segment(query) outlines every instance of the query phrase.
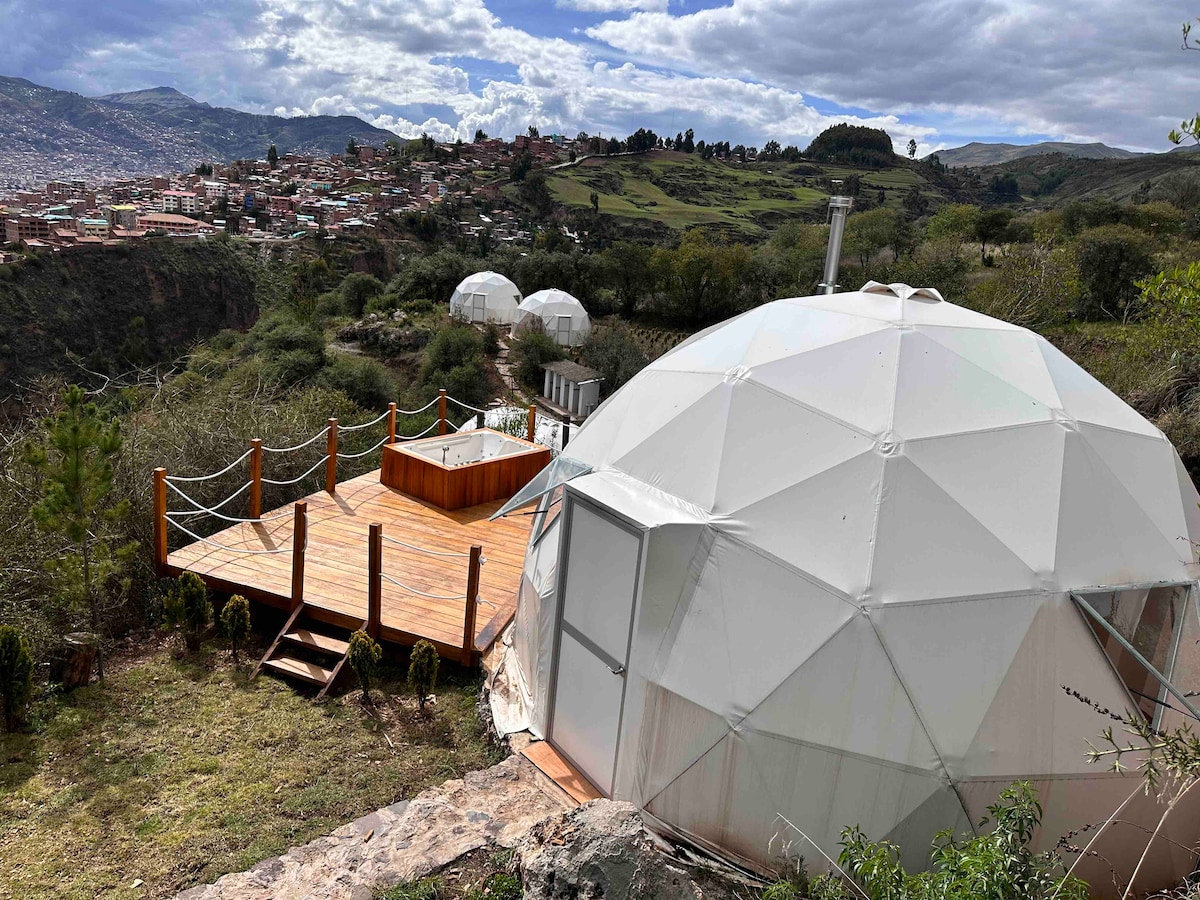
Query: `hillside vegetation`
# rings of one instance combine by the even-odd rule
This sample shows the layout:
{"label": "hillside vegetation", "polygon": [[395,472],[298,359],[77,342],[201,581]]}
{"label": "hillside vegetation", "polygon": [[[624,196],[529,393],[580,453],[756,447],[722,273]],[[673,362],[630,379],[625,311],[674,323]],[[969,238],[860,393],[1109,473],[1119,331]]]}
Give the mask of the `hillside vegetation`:
{"label": "hillside vegetation", "polygon": [[26,390],[33,379],[50,373],[78,379],[82,366],[99,373],[127,370],[164,359],[225,328],[247,328],[257,316],[255,272],[245,256],[227,238],[202,242],[153,242],[52,255],[35,253],[16,265],[0,266],[0,399]]}

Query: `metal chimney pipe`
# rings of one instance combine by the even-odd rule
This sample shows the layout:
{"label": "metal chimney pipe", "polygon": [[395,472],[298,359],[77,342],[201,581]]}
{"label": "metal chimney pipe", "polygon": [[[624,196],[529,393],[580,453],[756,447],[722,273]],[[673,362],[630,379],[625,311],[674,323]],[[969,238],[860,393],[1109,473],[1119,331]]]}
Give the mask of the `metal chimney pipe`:
{"label": "metal chimney pipe", "polygon": [[[833,195],[830,199],[829,211],[830,221],[830,232],[824,271],[824,278],[820,286],[825,294],[834,294],[838,287],[837,280],[846,219],[853,202],[852,197]],[[841,181],[833,181],[835,188],[840,187]]]}

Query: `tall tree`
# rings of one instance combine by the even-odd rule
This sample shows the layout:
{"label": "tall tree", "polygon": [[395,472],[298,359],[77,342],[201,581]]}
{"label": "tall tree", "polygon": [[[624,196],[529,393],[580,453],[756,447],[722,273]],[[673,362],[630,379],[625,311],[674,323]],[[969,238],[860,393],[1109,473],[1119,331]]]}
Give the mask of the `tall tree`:
{"label": "tall tree", "polygon": [[[45,421],[43,441],[27,444],[24,459],[42,476],[42,497],[30,510],[38,529],[63,536],[68,545],[60,556],[49,561],[48,566],[59,578],[69,598],[87,610],[91,631],[101,637],[107,587],[137,546],[131,543],[114,549],[116,523],[128,513],[129,501],[112,502],[113,463],[123,448],[119,420],[104,421],[97,404],[87,401],[84,388],[73,384],[64,391],[60,412]],[[98,678],[104,679],[102,652],[97,653]]]}
{"label": "tall tree", "polygon": [[914,160],[918,147],[917,143],[914,139],[910,139],[907,145],[908,157]]}
{"label": "tall tree", "polygon": [[346,146],[345,155],[348,157],[358,157],[359,149],[354,137],[350,137]]}
{"label": "tall tree", "polygon": [[481,143],[488,140],[488,134],[481,128],[477,128],[474,134],[473,143]]}
{"label": "tall tree", "polygon": [[267,154],[267,160],[269,168],[273,170],[277,168],[279,157],[277,149],[275,144],[271,144],[268,149]]}
{"label": "tall tree", "polygon": [[538,127],[534,125],[529,125],[527,133],[529,138],[540,138],[540,133]]}

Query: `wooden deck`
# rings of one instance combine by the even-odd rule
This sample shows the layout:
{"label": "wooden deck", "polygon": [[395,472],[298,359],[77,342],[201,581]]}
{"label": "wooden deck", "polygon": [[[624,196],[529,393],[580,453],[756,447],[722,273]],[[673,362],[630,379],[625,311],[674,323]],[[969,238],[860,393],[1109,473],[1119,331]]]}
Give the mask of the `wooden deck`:
{"label": "wooden deck", "polygon": [[[467,593],[469,549],[475,543],[483,547],[474,647],[480,653],[492,644],[513,616],[531,522],[527,515],[488,522],[502,500],[450,512],[382,485],[378,470],[338,484],[333,495],[323,492],[307,496],[307,542],[304,556],[303,599],[309,615],[352,629],[368,618],[368,530],[371,522],[383,525],[381,572],[424,594],[459,598]],[[167,574],[195,571],[214,589],[235,593],[284,609],[292,608],[292,505],[263,514],[263,518],[281,517],[261,524],[240,523],[210,536],[211,541],[231,551],[198,541],[168,554]],[[444,657],[459,659],[464,643],[465,599],[435,599],[405,590],[383,578],[379,638],[408,646],[423,638],[432,641]],[[391,543],[386,538],[396,539],[451,556],[437,556]],[[276,549],[286,552],[253,555],[234,551]]]}

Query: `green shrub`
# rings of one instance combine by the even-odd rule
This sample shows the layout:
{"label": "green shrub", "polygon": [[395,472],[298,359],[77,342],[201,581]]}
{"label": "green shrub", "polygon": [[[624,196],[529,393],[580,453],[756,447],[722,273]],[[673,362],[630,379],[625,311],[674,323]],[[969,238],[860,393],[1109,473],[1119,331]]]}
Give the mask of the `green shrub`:
{"label": "green shrub", "polygon": [[489,900],[520,900],[524,895],[520,879],[516,876],[511,874],[498,872],[488,875],[484,882],[480,896]]}
{"label": "green shrub", "polygon": [[472,406],[481,407],[489,400],[489,383],[487,371],[481,359],[475,358],[464,363],[441,375],[437,386],[444,387],[449,395]]}
{"label": "green shrub", "polygon": [[2,721],[6,731],[15,731],[25,720],[32,689],[32,659],[28,644],[19,629],[10,625],[0,625],[0,707],[3,713]]}
{"label": "green shrub", "polygon": [[1139,291],[1136,282],[1152,273],[1153,268],[1148,239],[1141,233],[1126,225],[1105,225],[1084,231],[1076,240],[1076,258],[1083,291],[1076,307],[1076,316],[1086,320],[1112,319],[1124,321],[1136,310]]}
{"label": "green shrub", "polygon": [[167,625],[180,631],[188,651],[195,652],[200,649],[202,637],[212,618],[212,608],[207,595],[207,589],[200,577],[193,572],[185,571],[168,591],[164,601],[164,608]]}
{"label": "green shrub", "polygon": [[543,379],[542,367],[547,363],[563,359],[567,356],[561,346],[551,337],[542,331],[534,330],[526,330],[510,345],[511,357],[514,371],[519,381],[527,386],[536,390],[540,387]]}
{"label": "green shrub", "polygon": [[343,279],[339,291],[344,309],[352,315],[361,317],[368,302],[383,293],[384,285],[373,275],[362,273],[351,273]]}
{"label": "green shrub", "polygon": [[403,882],[386,889],[376,894],[377,900],[441,900],[444,896],[441,878],[429,877],[412,882]]}
{"label": "green shrub", "polygon": [[382,649],[379,644],[364,631],[359,630],[352,633],[350,640],[347,659],[358,678],[364,700],[371,701],[369,692],[371,683],[378,670],[378,665],[382,657]]}
{"label": "green shrub", "polygon": [[490,356],[494,356],[499,353],[500,348],[501,334],[500,327],[491,321],[485,325],[483,333],[483,351]]}
{"label": "green shrub", "polygon": [[633,339],[628,326],[617,319],[611,324],[605,323],[604,327],[594,328],[580,349],[580,358],[583,364],[596,370],[604,380],[601,387],[606,396],[621,387],[649,363],[649,359]]}
{"label": "green shrub", "polygon": [[246,598],[240,595],[234,595],[229,598],[221,612],[220,619],[225,636],[230,640],[232,654],[235,664],[238,660],[238,650],[239,644],[243,644],[250,633],[251,624],[249,604]]}
{"label": "green shrub", "polygon": [[1034,853],[1028,846],[1043,814],[1034,789],[1029,782],[1015,782],[1001,793],[997,803],[988,807],[988,815],[980,825],[992,824],[992,830],[961,842],[949,830],[941,832],[933,840],[930,871],[908,874],[899,863],[899,847],[888,841],[870,841],[857,826],[843,830],[838,864],[853,878],[869,900],[971,900],[984,897],[994,900],[1087,900],[1088,886],[1078,879],[1061,874],[1062,862],[1053,852]]}
{"label": "green shrub", "polygon": [[364,314],[372,314],[372,313],[384,315],[389,314],[401,305],[401,300],[399,296],[393,293],[384,293],[370,298],[365,305],[363,311]]}
{"label": "green shrub", "polygon": [[440,329],[434,336],[426,348],[426,359],[422,378],[427,383],[432,383],[431,379],[439,373],[446,373],[457,367],[477,359],[483,353],[483,338],[475,328],[469,325],[451,323]]}
{"label": "green shrub", "polygon": [[365,410],[380,411],[397,396],[397,385],[387,369],[374,359],[342,353],[331,354],[331,359],[321,372],[318,383],[333,390],[339,390]]}
{"label": "green shrub", "polygon": [[417,696],[419,706],[423,709],[436,686],[437,675],[440,661],[436,649],[429,641],[420,640],[414,646],[411,652],[408,673],[408,684]]}

